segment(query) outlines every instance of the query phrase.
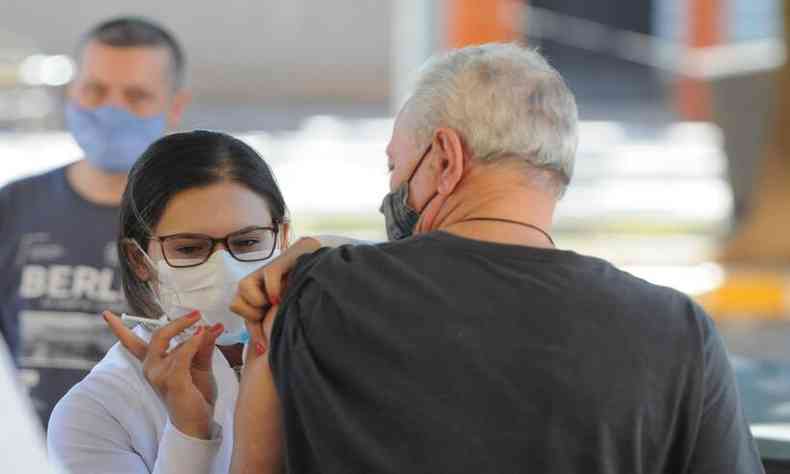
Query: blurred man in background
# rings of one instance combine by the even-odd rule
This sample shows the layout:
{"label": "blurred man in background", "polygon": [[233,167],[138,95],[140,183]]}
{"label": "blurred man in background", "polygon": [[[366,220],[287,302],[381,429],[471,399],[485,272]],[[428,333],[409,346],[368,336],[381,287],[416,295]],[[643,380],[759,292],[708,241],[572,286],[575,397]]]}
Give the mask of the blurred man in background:
{"label": "blurred man in background", "polygon": [[114,341],[97,315],[107,308],[122,309],[123,301],[116,272],[117,262],[114,240],[117,234],[118,208],[129,170],[142,151],[168,129],[178,125],[190,97],[185,88],[185,58],[181,47],[171,34],[156,24],[142,18],[116,18],[97,25],[82,37],[76,52],[78,71],[74,82],[68,87],[65,114],[67,128],[84,152],[82,159],[67,166],[9,184],[0,191],[0,265],[5,270],[0,285],[0,331],[27,376],[37,410],[45,423],[55,402],[99,360]]}

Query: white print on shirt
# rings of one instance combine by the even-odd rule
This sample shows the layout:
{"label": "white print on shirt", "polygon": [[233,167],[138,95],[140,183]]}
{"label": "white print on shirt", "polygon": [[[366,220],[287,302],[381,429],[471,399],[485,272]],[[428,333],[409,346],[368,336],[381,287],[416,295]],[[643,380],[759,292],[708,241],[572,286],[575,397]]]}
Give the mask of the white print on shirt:
{"label": "white print on shirt", "polygon": [[55,242],[51,242],[51,237],[49,233],[43,232],[38,232],[21,235],[15,260],[15,266],[20,267],[28,262],[34,262],[53,261],[61,258],[66,254],[66,250],[62,244]]}
{"label": "white print on shirt", "polygon": [[28,368],[54,368],[90,370],[116,341],[114,336],[98,313],[82,313],[76,312],[24,310],[19,314],[22,352],[19,357],[21,365]]}
{"label": "white print on shirt", "polygon": [[105,247],[103,254],[105,265],[116,268],[119,266],[119,260],[117,248],[115,242],[109,242]]}
{"label": "white print on shirt", "polygon": [[113,290],[114,269],[108,268],[97,269],[93,267],[81,265],[74,266],[64,265],[53,265],[49,266],[37,265],[28,265],[23,268],[20,285],[19,294],[22,299],[35,299],[42,298],[52,300],[82,300],[87,299],[108,304],[118,303],[122,301],[121,291]]}

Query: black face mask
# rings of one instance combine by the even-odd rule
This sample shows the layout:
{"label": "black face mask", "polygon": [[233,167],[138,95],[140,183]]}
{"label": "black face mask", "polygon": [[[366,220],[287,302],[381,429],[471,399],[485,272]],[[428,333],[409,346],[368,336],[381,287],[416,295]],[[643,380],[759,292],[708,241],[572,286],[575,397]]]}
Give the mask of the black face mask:
{"label": "black face mask", "polygon": [[[384,215],[387,235],[390,241],[401,240],[412,236],[421,214],[434,198],[438,195],[438,191],[429,199],[420,211],[413,210],[408,204],[409,189],[411,181],[421,166],[432,145],[429,145],[416,166],[407,180],[396,189],[385,196],[379,211]],[[532,224],[494,217],[470,217],[461,222],[476,221],[489,221],[513,224],[533,229],[544,235],[551,244],[555,246],[553,239],[546,231]]]}
{"label": "black face mask", "polygon": [[411,208],[408,204],[409,190],[411,181],[420,168],[432,145],[429,145],[418,162],[408,179],[395,190],[387,194],[384,198],[379,211],[384,215],[387,235],[390,241],[405,239],[413,235],[414,230],[422,212],[438,193],[435,193],[428,201],[419,212]]}

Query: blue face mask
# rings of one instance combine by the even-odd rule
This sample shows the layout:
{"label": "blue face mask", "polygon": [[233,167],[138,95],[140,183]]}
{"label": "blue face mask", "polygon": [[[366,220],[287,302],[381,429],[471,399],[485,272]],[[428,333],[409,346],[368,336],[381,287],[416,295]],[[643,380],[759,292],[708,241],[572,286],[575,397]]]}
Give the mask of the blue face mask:
{"label": "blue face mask", "polygon": [[129,171],[139,156],[145,151],[147,147],[163,135],[166,125],[164,114],[150,117],[139,117],[121,108],[113,106],[105,106],[92,109],[83,108],[69,101],[66,105],[65,116],[68,129],[85,154],[87,161],[103,171],[111,173],[125,173]]}

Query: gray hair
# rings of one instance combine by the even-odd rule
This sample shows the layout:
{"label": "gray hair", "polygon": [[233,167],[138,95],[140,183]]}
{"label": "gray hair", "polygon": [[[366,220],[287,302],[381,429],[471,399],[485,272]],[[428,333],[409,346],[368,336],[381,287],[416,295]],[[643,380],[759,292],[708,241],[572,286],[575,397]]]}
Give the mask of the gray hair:
{"label": "gray hair", "polygon": [[534,168],[550,171],[559,179],[557,193],[561,196],[572,177],[578,140],[578,114],[575,98],[560,75],[537,51],[514,44],[493,43],[459,49],[432,58],[422,68],[412,95],[407,106],[415,110],[416,124],[415,137],[418,143],[427,143],[437,128],[446,127],[456,130],[463,138],[474,158],[489,162],[508,157],[518,157]]}

